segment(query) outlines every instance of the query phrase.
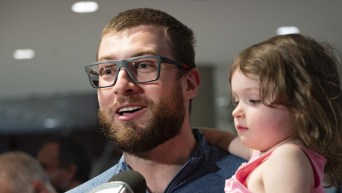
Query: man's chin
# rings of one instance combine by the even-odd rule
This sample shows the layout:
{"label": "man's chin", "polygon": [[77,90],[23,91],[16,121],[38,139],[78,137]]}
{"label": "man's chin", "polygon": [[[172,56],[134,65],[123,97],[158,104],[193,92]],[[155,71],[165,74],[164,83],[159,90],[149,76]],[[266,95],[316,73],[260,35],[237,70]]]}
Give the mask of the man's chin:
{"label": "man's chin", "polygon": [[124,147],[121,146],[118,148],[122,149],[120,150],[128,154],[135,155],[143,155],[153,150],[156,147],[140,147],[142,146],[136,147]]}
{"label": "man's chin", "polygon": [[173,138],[173,136],[169,136],[157,137],[153,134],[151,133],[135,133],[129,137],[125,136],[122,137],[124,138],[118,139],[116,140],[116,144],[118,148],[127,153],[137,155],[141,155],[146,154],[152,151],[172,138]]}

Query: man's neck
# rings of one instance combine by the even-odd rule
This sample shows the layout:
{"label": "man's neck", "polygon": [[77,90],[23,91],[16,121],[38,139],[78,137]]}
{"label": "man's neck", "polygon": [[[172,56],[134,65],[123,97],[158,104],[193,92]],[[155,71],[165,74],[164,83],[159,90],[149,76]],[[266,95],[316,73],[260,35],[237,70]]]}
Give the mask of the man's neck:
{"label": "man's neck", "polygon": [[192,133],[191,128],[187,130],[182,132],[178,135],[172,139],[166,142],[147,152],[133,155],[133,154],[124,153],[126,162],[133,170],[137,171],[143,175],[151,192],[164,192],[166,188],[171,181],[174,177],[179,171],[185,162],[187,161],[196,145],[196,141]]}

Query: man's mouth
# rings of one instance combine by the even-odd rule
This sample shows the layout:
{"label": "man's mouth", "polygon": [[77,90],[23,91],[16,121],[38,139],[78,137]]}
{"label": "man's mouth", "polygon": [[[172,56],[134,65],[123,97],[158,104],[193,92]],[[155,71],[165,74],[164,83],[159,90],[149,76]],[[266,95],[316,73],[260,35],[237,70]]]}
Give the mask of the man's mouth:
{"label": "man's mouth", "polygon": [[126,107],[120,108],[117,112],[118,114],[122,116],[123,115],[126,113],[133,113],[140,110],[144,108],[145,107],[139,106],[129,106],[131,107]]}

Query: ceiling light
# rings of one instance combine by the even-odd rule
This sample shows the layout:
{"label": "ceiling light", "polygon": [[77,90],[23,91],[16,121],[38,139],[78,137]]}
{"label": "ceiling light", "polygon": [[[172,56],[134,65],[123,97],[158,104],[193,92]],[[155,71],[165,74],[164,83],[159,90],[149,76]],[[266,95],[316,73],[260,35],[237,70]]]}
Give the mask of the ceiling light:
{"label": "ceiling light", "polygon": [[34,50],[30,49],[17,49],[19,50],[15,50],[14,54],[13,52],[13,57],[16,59],[20,60],[25,59],[30,59],[34,58],[35,54]]}
{"label": "ceiling light", "polygon": [[298,29],[296,26],[281,26],[283,27],[279,27],[277,30],[277,34],[279,35],[292,34],[296,34],[300,33],[299,27]]}
{"label": "ceiling light", "polygon": [[98,7],[98,4],[96,2],[92,1],[79,1],[81,2],[77,2],[73,4],[71,8],[73,12],[80,13],[89,13],[97,11]]}
{"label": "ceiling light", "polygon": [[48,118],[44,120],[44,127],[46,128],[51,128],[49,129],[54,128],[55,128],[59,125],[59,121],[57,119],[53,118]]}

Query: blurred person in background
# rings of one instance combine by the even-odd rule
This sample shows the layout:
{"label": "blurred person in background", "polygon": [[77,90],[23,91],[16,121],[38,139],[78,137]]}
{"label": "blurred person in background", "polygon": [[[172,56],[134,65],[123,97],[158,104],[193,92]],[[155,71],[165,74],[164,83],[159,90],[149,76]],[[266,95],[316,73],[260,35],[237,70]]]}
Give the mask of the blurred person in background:
{"label": "blurred person in background", "polygon": [[0,154],[0,193],[56,193],[56,191],[51,184],[47,176],[37,160],[30,155],[23,152],[16,151]]}
{"label": "blurred person in background", "polygon": [[37,158],[40,163],[48,176],[52,184],[58,192],[64,192],[88,180],[90,176],[90,173],[92,168],[92,164],[90,156],[84,146],[71,138],[65,137],[58,137],[56,138],[50,139],[42,145],[37,154]]}

